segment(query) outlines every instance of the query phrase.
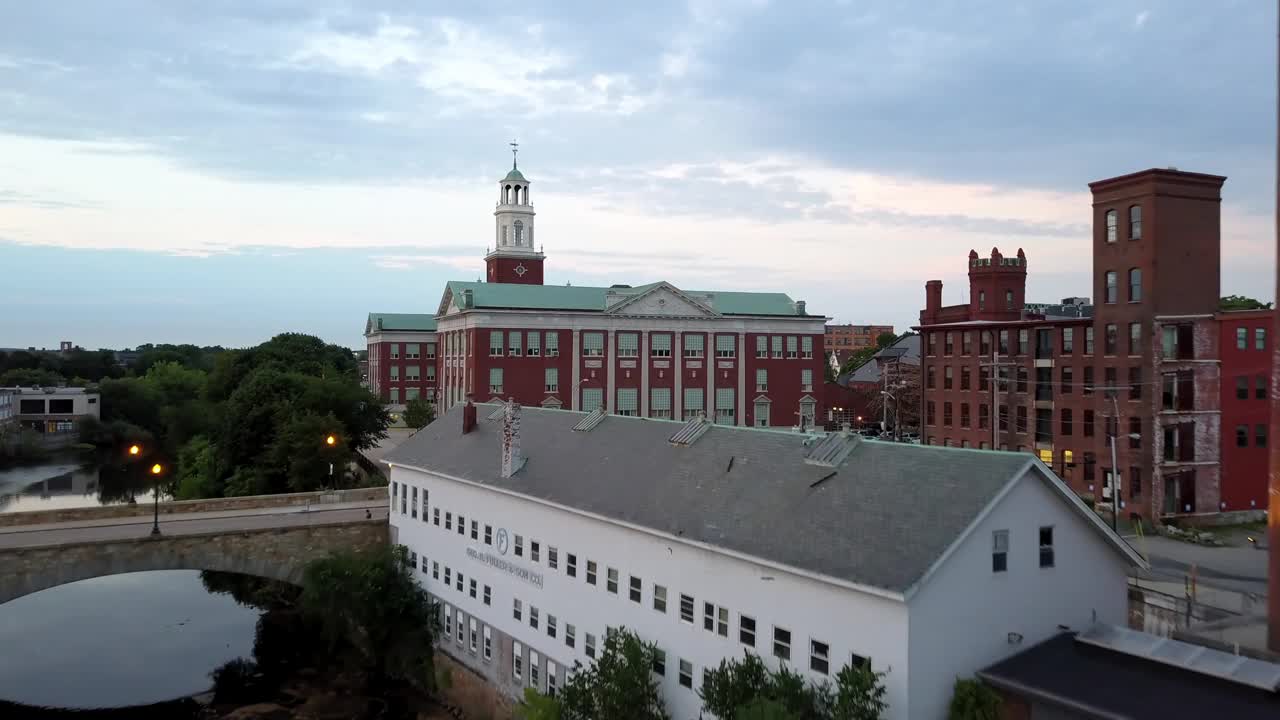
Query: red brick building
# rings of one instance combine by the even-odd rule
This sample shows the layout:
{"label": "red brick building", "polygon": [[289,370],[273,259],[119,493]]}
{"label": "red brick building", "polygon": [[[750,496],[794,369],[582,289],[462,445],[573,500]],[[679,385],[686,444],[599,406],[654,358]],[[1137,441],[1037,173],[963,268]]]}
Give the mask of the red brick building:
{"label": "red brick building", "polygon": [[[1011,259],[994,250],[988,259],[969,253],[970,303],[943,307],[941,281],[929,281],[919,330],[925,335],[923,404],[925,442],[976,447],[1001,447],[1034,452],[1079,491],[1109,505],[1113,474],[1119,481],[1121,512],[1149,517],[1214,512],[1234,505],[1233,492],[1223,492],[1221,377],[1229,372],[1219,351],[1220,190],[1225,177],[1154,169],[1090,184],[1093,195],[1093,284],[1096,301],[1092,308],[1066,306],[1025,310],[1026,257],[1021,250]],[[1117,437],[1113,464],[1110,437]]]}
{"label": "red brick building", "polygon": [[471,395],[480,400],[512,398],[523,404],[577,410],[603,408],[617,414],[679,419],[701,412],[721,423],[757,426],[815,425],[822,405],[825,316],[808,314],[805,304],[780,293],[730,292],[686,290],[666,282],[605,287],[543,285],[545,255],[534,244],[534,210],[529,198],[529,182],[515,166],[499,183],[494,246],[485,256],[488,282],[448,282],[433,320],[437,346],[438,403],[442,412]]}
{"label": "red brick building", "polygon": [[434,402],[437,374],[437,346],[434,316],[421,314],[369,313],[365,330],[368,353],[368,382],[370,391],[390,405],[401,405],[419,397]]}
{"label": "red brick building", "polygon": [[1268,387],[1271,368],[1271,348],[1268,330],[1273,322],[1274,310],[1250,310],[1218,313],[1219,350],[1222,363],[1221,404],[1222,421],[1221,456],[1223,482],[1221,504],[1225,510],[1262,510],[1267,508],[1268,460],[1268,429],[1270,416]]}

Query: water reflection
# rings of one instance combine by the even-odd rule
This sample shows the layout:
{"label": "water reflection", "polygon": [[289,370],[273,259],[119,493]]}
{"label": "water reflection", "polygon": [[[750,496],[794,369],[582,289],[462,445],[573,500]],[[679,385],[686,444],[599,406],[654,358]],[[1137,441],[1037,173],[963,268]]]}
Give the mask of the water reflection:
{"label": "water reflection", "polygon": [[44,463],[0,469],[0,513],[85,507],[123,503],[133,501],[143,502],[151,499],[152,479],[146,471],[145,463],[121,464],[117,462],[104,462],[103,458],[92,453],[82,454],[71,453],[57,456]]}
{"label": "water reflection", "polygon": [[56,587],[0,605],[0,699],[36,706],[68,708],[116,708],[149,704],[204,693],[212,688],[211,672],[231,660],[252,656],[259,609],[239,604],[230,594],[212,593],[203,585],[198,571],[161,571],[110,576]]}

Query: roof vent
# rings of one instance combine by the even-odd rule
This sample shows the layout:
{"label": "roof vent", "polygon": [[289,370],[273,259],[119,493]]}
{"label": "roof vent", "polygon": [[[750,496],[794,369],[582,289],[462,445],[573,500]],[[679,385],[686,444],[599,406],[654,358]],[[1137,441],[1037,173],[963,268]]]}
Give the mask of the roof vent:
{"label": "roof vent", "polygon": [[691,445],[703,434],[710,428],[711,423],[707,422],[704,413],[700,412],[692,418],[679,430],[669,438],[669,442],[674,445],[681,446],[687,446]]}
{"label": "roof vent", "polygon": [[835,432],[828,435],[810,449],[803,461],[807,464],[829,467],[838,467],[850,453],[858,441],[858,436],[841,432]]}
{"label": "roof vent", "polygon": [[601,405],[589,413],[573,427],[573,431],[579,431],[586,432],[591,430],[602,422],[606,414],[605,408]]}

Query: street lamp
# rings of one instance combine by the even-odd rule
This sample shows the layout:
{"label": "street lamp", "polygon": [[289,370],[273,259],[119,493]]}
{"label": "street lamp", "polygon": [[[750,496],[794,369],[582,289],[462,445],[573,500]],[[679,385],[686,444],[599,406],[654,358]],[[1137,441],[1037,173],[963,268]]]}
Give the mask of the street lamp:
{"label": "street lamp", "polygon": [[158,537],[161,533],[158,524],[158,501],[159,479],[164,470],[163,466],[159,463],[156,463],[151,466],[150,471],[155,478],[155,482],[153,486],[154,506],[153,527],[150,533],[152,537]]}
{"label": "street lamp", "polygon": [[[324,438],[325,445],[330,448],[335,448],[338,440],[337,435],[331,433]],[[331,460],[329,463],[329,479],[328,486],[333,489],[337,489],[333,482],[334,468],[334,464]]]}
{"label": "street lamp", "polygon": [[132,444],[128,449],[128,454],[135,457],[139,455],[141,451],[141,447],[137,444]]}

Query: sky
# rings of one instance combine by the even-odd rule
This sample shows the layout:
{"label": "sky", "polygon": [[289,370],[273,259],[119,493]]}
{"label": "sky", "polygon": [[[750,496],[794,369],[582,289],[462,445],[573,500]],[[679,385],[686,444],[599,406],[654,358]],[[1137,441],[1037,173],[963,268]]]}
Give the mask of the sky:
{"label": "sky", "polygon": [[1258,0],[834,0],[468,3],[377,0],[210,0],[199,3],[127,0],[0,4],[0,347],[54,347],[63,339],[91,348],[169,342],[247,346],[291,330],[358,348],[368,312],[435,312],[445,280],[481,278],[484,252],[493,241],[497,182],[512,164],[508,143],[518,139],[550,284],[601,285],[665,280],[689,289],[780,291],[839,322],[913,324],[923,303],[925,280],[944,280],[944,303],[966,302],[966,253],[1026,250],[1030,302],[1089,294],[1090,181],[1156,166],[1224,175],[1222,292],[1273,297],[1276,103],[1276,5]]}

